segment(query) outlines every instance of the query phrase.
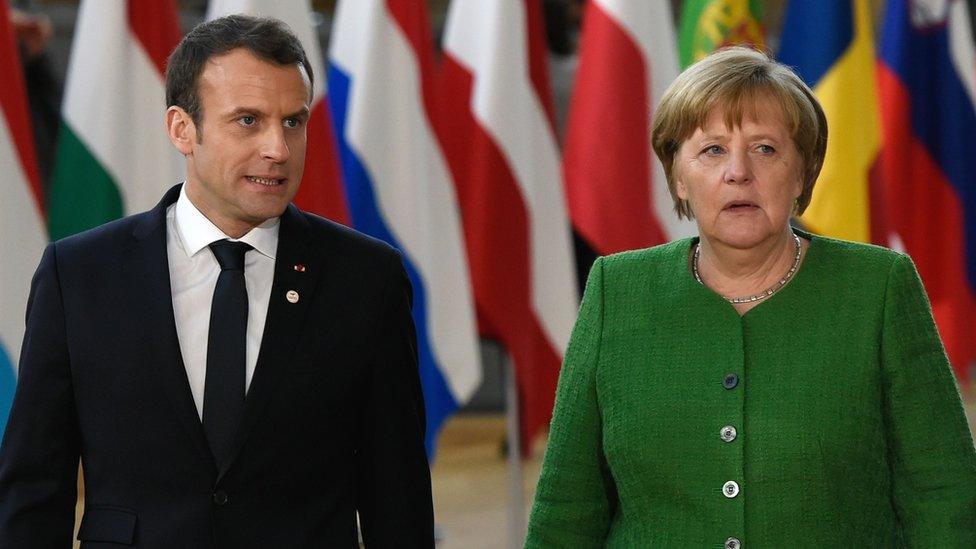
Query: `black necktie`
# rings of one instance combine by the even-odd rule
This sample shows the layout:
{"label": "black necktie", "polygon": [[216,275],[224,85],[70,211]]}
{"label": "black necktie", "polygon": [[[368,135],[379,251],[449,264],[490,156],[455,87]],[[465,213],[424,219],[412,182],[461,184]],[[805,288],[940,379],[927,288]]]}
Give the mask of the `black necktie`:
{"label": "black necktie", "polygon": [[203,414],[203,426],[213,454],[219,466],[227,459],[233,439],[243,414],[245,394],[246,348],[246,333],[248,310],[248,300],[244,275],[244,260],[246,252],[253,248],[246,243],[221,240],[209,245],[221,268],[213,296],[208,341]]}

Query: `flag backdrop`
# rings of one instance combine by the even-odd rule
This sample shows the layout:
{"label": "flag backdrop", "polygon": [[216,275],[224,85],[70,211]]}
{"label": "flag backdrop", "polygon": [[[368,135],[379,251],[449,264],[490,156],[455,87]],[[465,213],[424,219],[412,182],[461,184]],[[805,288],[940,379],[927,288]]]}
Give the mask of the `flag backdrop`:
{"label": "flag backdrop", "polygon": [[812,89],[823,107],[828,120],[829,136],[825,161],[809,207],[802,218],[804,225],[814,232],[832,237],[863,242],[884,242],[884,235],[880,233],[883,205],[877,197],[872,201],[872,170],[877,158],[881,140],[877,93],[874,75],[875,47],[871,6],[869,0],[855,0],[824,2],[817,0],[791,0],[784,22],[779,59],[794,68]]}
{"label": "flag backdrop", "polygon": [[561,176],[559,152],[552,121],[541,4],[533,0],[454,0],[448,8],[441,79],[444,115],[439,131],[458,190],[479,323],[482,333],[500,340],[514,361],[519,389],[523,446],[550,420],[561,357],[566,348],[579,303],[572,254],[571,234]]}
{"label": "flag backdrop", "polygon": [[330,93],[353,227],[390,243],[401,251],[414,291],[413,314],[417,330],[420,370],[426,405],[428,455],[432,455],[442,422],[472,395],[481,379],[474,309],[454,185],[431,121],[435,115],[433,49],[425,4],[409,0],[345,0],[338,3],[330,51],[329,81]]}
{"label": "flag backdrop", "polygon": [[174,0],[146,0],[112,1],[83,0],[79,8],[68,69],[61,127],[49,199],[48,214],[51,237],[55,239],[79,232],[124,215],[149,209],[157,203],[166,189],[185,178],[184,160],[169,142],[165,129],[164,70],[166,59],[178,42],[180,36]]}
{"label": "flag backdrop", "polygon": [[655,245],[694,234],[694,223],[680,220],[674,212],[663,169],[649,145],[653,112],[665,90],[678,74],[678,61],[670,8],[667,3],[642,0],[592,0],[586,5],[580,42],[579,63],[568,119],[563,162],[567,197],[576,240],[576,250],[582,282],[596,256]]}
{"label": "flag backdrop", "polygon": [[47,239],[42,210],[42,195],[22,71],[9,14],[7,0],[0,0],[0,72],[5,80],[0,88],[0,164],[4,170],[0,204],[0,269],[0,439],[4,429],[15,387],[15,370],[24,333],[24,317],[32,273],[38,264]]}
{"label": "flag backdrop", "polygon": [[916,264],[932,304],[934,315],[951,361],[961,381],[968,381],[967,368],[976,358],[976,140],[976,54],[968,2],[890,0],[882,29],[878,66],[883,143],[879,171],[886,201],[891,244],[908,252]]}
{"label": "flag backdrop", "polygon": [[680,24],[679,45],[681,66],[686,67],[699,60],[714,50],[724,46],[735,44],[752,44],[758,46],[764,45],[763,30],[761,23],[761,0],[685,0],[682,7]]}
{"label": "flag backdrop", "polygon": [[326,67],[313,23],[311,7],[308,0],[209,0],[207,19],[238,13],[274,17],[286,23],[301,41],[314,73],[314,85],[310,116],[307,127],[307,146],[304,175],[295,202],[302,209],[348,225],[349,215],[344,193],[339,176],[338,157],[326,95]]}

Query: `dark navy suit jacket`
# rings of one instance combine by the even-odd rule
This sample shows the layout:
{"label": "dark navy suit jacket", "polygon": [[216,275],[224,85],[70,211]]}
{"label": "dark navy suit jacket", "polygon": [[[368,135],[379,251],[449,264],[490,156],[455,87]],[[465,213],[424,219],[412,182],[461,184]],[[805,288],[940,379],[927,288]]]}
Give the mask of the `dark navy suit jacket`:
{"label": "dark navy suit jacket", "polygon": [[[424,417],[411,308],[412,292],[398,253],[383,243],[290,206],[282,216],[272,292],[260,353],[231,460],[219,469],[210,452],[186,379],[173,314],[166,246],[166,209],[179,195],[178,185],[153,209],[55,243],[46,249],[32,284],[16,394],[0,452],[0,546],[4,548],[70,548],[74,520],[79,456],[83,464],[86,507],[79,534],[85,548],[140,548],[357,547],[357,510],[367,547],[433,547],[433,525],[429,470],[423,446]],[[300,295],[295,304],[284,297],[291,289]]]}

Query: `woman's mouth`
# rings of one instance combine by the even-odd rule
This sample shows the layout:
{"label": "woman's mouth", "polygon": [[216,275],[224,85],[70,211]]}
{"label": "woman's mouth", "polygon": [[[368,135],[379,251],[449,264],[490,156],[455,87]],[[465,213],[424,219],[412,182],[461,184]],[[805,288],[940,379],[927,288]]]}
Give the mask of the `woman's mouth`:
{"label": "woman's mouth", "polygon": [[749,212],[759,208],[755,203],[744,201],[736,201],[728,204],[723,208],[726,210],[734,213],[745,212]]}

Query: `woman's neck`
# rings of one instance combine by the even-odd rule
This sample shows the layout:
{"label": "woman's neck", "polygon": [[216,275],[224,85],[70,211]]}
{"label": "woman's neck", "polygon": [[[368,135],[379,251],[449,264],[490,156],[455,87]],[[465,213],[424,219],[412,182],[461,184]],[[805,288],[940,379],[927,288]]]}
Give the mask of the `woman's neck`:
{"label": "woman's neck", "polygon": [[[755,295],[774,287],[786,274],[796,260],[796,245],[792,230],[787,230],[753,247],[745,249],[729,246],[719,241],[701,237],[698,264],[698,272],[704,284],[717,293],[727,298],[740,298]],[[734,304],[740,315],[762,301]]]}

